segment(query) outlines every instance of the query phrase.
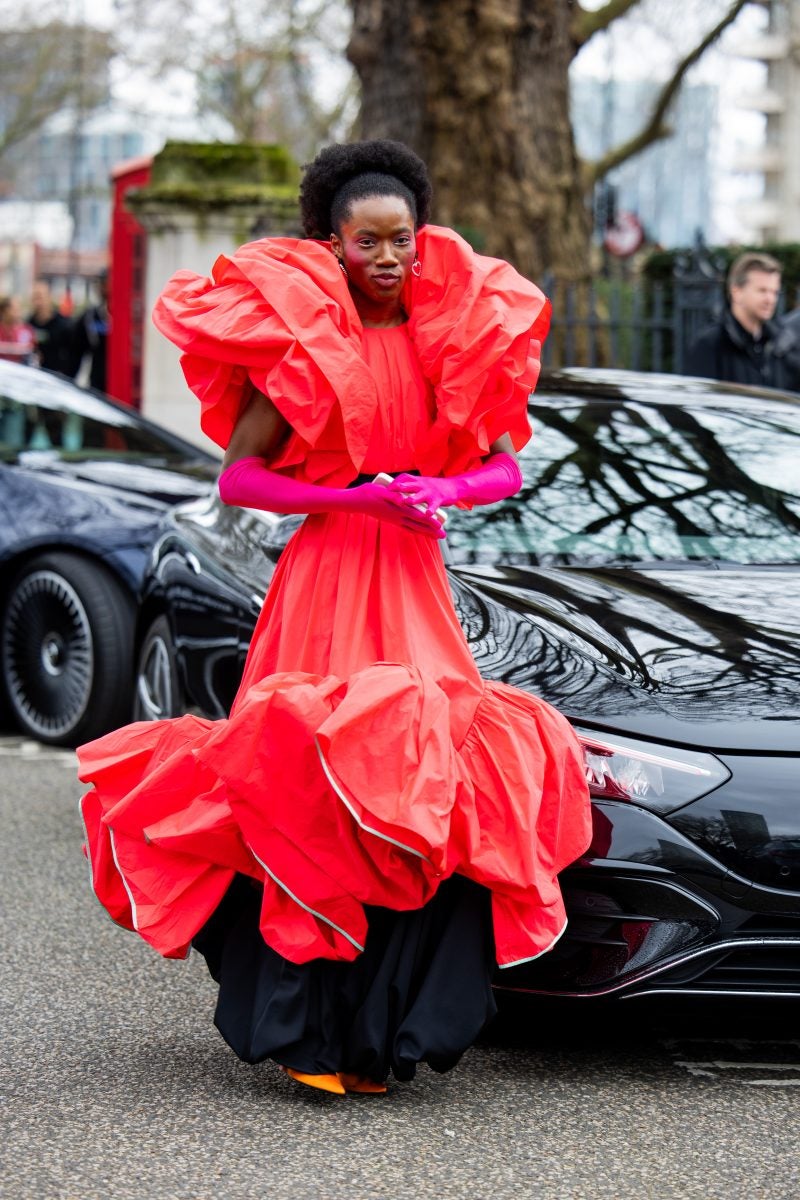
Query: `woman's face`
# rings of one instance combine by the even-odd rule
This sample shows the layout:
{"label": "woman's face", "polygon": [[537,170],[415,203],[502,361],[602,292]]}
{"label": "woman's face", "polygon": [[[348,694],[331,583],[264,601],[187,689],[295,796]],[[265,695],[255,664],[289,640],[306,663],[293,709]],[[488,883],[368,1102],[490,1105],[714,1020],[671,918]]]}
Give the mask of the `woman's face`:
{"label": "woman's face", "polygon": [[416,251],[414,224],[407,202],[401,197],[376,196],[354,201],[347,219],[342,223],[339,234],[331,234],[331,247],[346,267],[349,287],[375,306],[390,308],[396,306],[414,260]]}

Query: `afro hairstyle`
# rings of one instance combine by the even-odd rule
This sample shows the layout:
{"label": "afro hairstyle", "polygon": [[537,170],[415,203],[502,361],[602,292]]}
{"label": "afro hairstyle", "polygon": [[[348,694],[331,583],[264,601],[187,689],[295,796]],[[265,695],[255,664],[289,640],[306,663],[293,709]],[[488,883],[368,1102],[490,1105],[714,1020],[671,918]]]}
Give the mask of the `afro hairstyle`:
{"label": "afro hairstyle", "polygon": [[421,158],[401,142],[386,139],[334,144],[322,150],[306,168],[300,190],[300,207],[304,233],[309,237],[327,239],[334,230],[331,219],[332,206],[338,192],[347,184],[361,176],[365,177],[365,190],[348,189],[349,201],[375,194],[392,194],[391,181],[396,180],[403,186],[397,193],[407,200],[409,192],[415,203],[415,217],[417,229],[425,224],[430,216],[432,188],[427,168]]}

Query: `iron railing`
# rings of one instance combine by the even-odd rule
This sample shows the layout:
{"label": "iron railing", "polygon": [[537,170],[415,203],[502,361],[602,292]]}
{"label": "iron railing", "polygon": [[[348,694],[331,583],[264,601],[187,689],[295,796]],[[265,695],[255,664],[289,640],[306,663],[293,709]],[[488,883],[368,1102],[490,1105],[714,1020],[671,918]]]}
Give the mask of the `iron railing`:
{"label": "iron railing", "polygon": [[554,306],[551,333],[544,346],[543,363],[547,366],[607,366],[655,372],[683,373],[688,348],[699,332],[720,315],[724,302],[724,268],[698,239],[693,249],[678,257],[672,279],[667,283],[651,282],[645,279],[599,278],[585,283],[563,282],[550,275],[543,278],[542,286]]}

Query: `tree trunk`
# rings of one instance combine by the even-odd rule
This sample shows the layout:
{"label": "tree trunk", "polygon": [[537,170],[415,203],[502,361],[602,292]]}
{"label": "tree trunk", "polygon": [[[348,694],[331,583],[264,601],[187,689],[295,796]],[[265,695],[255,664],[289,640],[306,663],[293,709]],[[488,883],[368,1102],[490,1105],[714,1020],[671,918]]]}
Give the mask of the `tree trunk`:
{"label": "tree trunk", "polygon": [[537,278],[547,269],[566,279],[585,278],[589,270],[590,223],[569,116],[568,68],[576,50],[569,31],[571,5],[561,0],[352,0],[354,23],[348,54],[362,82],[361,137],[393,137],[412,146],[427,162],[434,182],[434,221],[457,228],[483,252],[510,260],[526,276]]}

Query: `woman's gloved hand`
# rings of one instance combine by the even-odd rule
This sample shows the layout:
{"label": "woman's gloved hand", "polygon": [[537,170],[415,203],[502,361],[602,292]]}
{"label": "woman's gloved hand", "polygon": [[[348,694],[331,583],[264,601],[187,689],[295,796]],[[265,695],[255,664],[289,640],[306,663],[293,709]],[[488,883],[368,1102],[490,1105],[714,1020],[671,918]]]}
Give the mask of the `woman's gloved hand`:
{"label": "woman's gloved hand", "polygon": [[221,473],[218,483],[220,498],[227,504],[256,508],[283,514],[306,514],[333,511],[360,512],[428,537],[439,539],[445,537],[440,520],[435,516],[409,506],[401,495],[382,485],[368,482],[353,488],[331,488],[303,482],[270,470],[261,457],[246,457],[233,463]]}
{"label": "woman's gloved hand", "polygon": [[344,489],[347,510],[361,512],[425,535],[440,539],[445,537],[442,521],[435,515],[435,508],[429,512],[408,505],[402,496],[383,485],[371,481],[350,489]]}
{"label": "woman's gloved hand", "polygon": [[498,453],[491,456],[478,469],[460,475],[441,477],[416,476],[408,474],[400,474],[387,485],[387,490],[402,496],[408,506],[419,506],[419,511],[430,513],[441,507],[445,508],[461,501],[471,504],[487,504],[504,499],[516,493],[524,483],[516,458],[506,453]]}

